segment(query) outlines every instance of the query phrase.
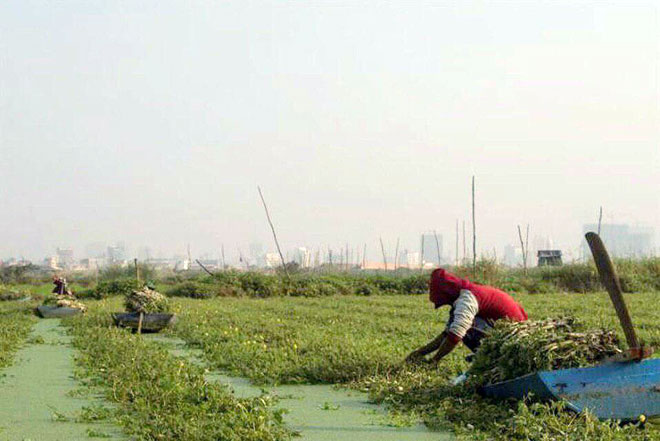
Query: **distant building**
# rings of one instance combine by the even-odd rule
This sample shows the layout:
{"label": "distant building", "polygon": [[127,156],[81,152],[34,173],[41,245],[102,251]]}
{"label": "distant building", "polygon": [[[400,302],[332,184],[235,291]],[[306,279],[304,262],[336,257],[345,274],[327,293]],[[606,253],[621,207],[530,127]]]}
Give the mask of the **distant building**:
{"label": "distant building", "polygon": [[290,255],[291,257],[290,261],[297,263],[301,268],[307,268],[311,266],[312,254],[307,248],[303,247],[298,247],[292,251]]}
{"label": "distant building", "polygon": [[102,259],[92,258],[85,258],[80,261],[80,264],[82,268],[82,269],[89,270],[98,270],[102,265]]}
{"label": "distant building", "polygon": [[442,235],[431,232],[429,233],[423,233],[421,237],[421,244],[420,248],[421,260],[425,263],[439,265],[442,263],[443,247]]}
{"label": "distant building", "polygon": [[278,253],[266,253],[265,256],[265,262],[267,267],[271,268],[275,268],[279,266],[281,266],[281,261],[280,257]]}
{"label": "distant building", "polygon": [[538,250],[537,255],[538,262],[538,266],[562,266],[562,254],[561,250]]}
{"label": "distant building", "polygon": [[420,252],[412,252],[407,249],[401,252],[400,251],[398,258],[397,267],[414,268],[419,268],[420,264]]}
{"label": "distant building", "polygon": [[73,267],[75,262],[73,249],[69,248],[57,248],[56,252],[57,258],[57,264],[60,268],[67,269]]}
{"label": "distant building", "polygon": [[523,259],[522,248],[510,244],[505,246],[504,251],[503,264],[510,266],[515,266],[523,264]]}
{"label": "distant building", "polygon": [[[635,258],[650,256],[652,254],[654,230],[649,227],[632,227],[626,224],[602,224],[600,235],[609,253],[612,257]],[[586,240],[582,240],[582,253],[585,258],[590,258],[591,254]],[[598,232],[598,224],[586,224],[583,228],[583,233],[591,231]]]}
{"label": "distant building", "polygon": [[57,256],[51,256],[44,259],[44,266],[45,266],[50,269],[54,270],[58,270],[62,269],[58,266],[58,260]]}
{"label": "distant building", "polygon": [[107,247],[107,261],[111,264],[121,263],[126,260],[126,252],[124,244],[118,244],[116,245]]}

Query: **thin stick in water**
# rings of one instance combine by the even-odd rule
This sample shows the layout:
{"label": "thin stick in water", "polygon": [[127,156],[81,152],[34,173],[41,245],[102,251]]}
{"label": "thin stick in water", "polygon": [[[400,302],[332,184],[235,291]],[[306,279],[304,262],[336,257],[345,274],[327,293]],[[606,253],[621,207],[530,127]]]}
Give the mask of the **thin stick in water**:
{"label": "thin stick in water", "polygon": [[388,267],[387,266],[387,260],[384,245],[382,239],[382,237],[379,238],[382,252],[384,265],[385,270],[387,271]]}
{"label": "thin stick in water", "polygon": [[439,247],[439,242],[436,230],[433,230],[433,232],[436,244],[436,248],[438,260],[438,265],[441,265],[441,255]]}
{"label": "thin stick in water", "polygon": [[396,270],[398,265],[399,255],[399,248],[400,238],[397,238],[396,246],[395,250],[394,265],[394,270]]}
{"label": "thin stick in water", "polygon": [[476,272],[476,226],[475,203],[475,177],[473,174],[472,179],[472,223],[473,231],[472,229],[473,235],[473,271]]}
{"label": "thin stick in water", "polygon": [[283,269],[288,279],[290,279],[290,277],[286,266],[284,257],[281,250],[276,234],[275,229],[271,220],[267,206],[260,187],[258,185],[258,191],[262,202],[264,207],[268,222],[270,226],[279,255],[282,263]]}

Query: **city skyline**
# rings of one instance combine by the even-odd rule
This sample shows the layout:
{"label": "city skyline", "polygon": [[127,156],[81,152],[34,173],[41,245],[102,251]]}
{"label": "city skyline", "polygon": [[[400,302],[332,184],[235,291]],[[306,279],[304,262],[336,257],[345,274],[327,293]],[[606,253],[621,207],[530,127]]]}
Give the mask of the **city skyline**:
{"label": "city skyline", "polygon": [[38,3],[14,1],[0,3],[0,26],[3,30],[0,77],[0,202],[5,209],[0,217],[0,255],[42,256],[60,247],[81,248],[98,240],[153,247],[154,253],[174,254],[190,243],[195,249],[214,252],[223,242],[232,256],[240,246],[246,254],[250,242],[272,243],[256,186],[261,185],[283,247],[365,243],[376,257],[380,236],[392,250],[398,237],[407,249],[416,249],[419,232],[435,230],[446,238],[445,248],[451,250],[456,220],[471,225],[471,176],[476,176],[477,253],[489,253],[517,240],[517,225],[530,225],[530,236],[552,237],[559,249],[580,250],[583,224],[596,222],[602,205],[604,222],[660,226],[660,105],[657,4],[642,2],[633,6],[601,2],[453,2],[434,5],[399,3],[377,6],[310,2],[292,7],[266,2],[257,9],[241,2],[216,2],[201,8],[181,2],[89,2],[60,2],[47,8]]}

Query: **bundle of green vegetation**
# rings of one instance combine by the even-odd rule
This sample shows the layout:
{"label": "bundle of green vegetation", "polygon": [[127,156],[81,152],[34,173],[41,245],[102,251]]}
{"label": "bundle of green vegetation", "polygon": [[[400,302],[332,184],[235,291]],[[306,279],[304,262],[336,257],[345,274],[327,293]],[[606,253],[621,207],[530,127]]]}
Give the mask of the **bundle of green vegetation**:
{"label": "bundle of green vegetation", "polygon": [[26,295],[20,291],[9,289],[4,288],[0,288],[0,301],[3,301],[18,300],[26,297]]}
{"label": "bundle of green vegetation", "polygon": [[595,364],[621,352],[618,339],[613,332],[601,329],[587,330],[572,318],[564,318],[539,321],[515,322],[499,320],[490,335],[482,343],[468,372],[469,382],[475,386],[481,386],[511,379],[538,371],[583,367]]}
{"label": "bundle of green vegetation", "polygon": [[76,309],[80,309],[84,313],[87,309],[86,305],[79,301],[76,296],[69,291],[64,293],[58,294],[53,297],[48,297],[44,303],[46,305],[53,305],[59,307],[64,307]]}
{"label": "bundle of green vegetation", "polygon": [[169,303],[166,297],[156,291],[145,286],[142,290],[134,290],[126,296],[124,304],[127,311],[138,313],[154,313],[167,312],[169,309]]}

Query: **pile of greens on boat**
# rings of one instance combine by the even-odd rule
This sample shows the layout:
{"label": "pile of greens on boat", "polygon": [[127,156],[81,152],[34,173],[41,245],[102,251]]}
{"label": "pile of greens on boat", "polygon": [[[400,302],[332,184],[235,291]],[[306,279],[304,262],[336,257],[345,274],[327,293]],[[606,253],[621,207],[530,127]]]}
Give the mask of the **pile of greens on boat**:
{"label": "pile of greens on boat", "polygon": [[137,313],[158,313],[167,312],[169,309],[169,303],[166,297],[158,292],[146,286],[140,290],[134,290],[126,296],[124,304],[127,311]]}
{"label": "pile of greens on boat", "polygon": [[586,329],[572,318],[563,318],[538,321],[515,322],[507,321],[498,321],[488,338],[484,339],[468,372],[469,382],[477,387],[507,380],[538,371],[582,367],[592,365],[621,352],[618,339],[613,332],[601,329]]}

